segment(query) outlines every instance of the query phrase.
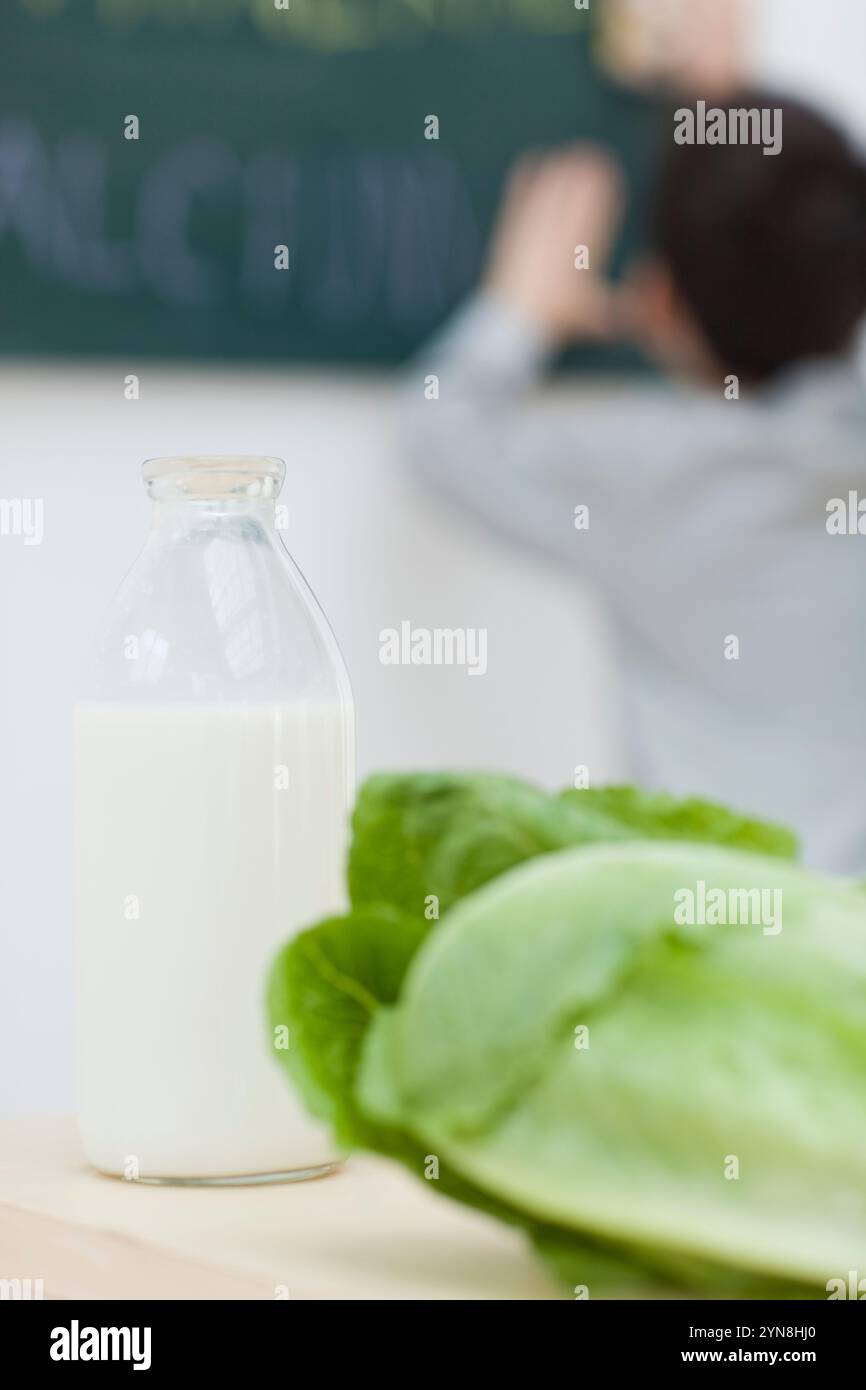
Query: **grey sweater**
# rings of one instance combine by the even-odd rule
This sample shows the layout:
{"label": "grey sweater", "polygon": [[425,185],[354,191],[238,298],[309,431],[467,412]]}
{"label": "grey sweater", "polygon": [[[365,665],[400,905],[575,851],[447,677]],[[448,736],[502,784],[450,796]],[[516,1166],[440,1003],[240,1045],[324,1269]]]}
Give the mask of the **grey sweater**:
{"label": "grey sweater", "polygon": [[[527,324],[490,297],[472,301],[415,360],[403,393],[405,448],[430,481],[519,542],[532,545],[599,590],[607,603],[619,656],[623,720],[634,779],[646,786],[711,797],[794,826],[803,838],[807,861],[845,872],[866,872],[866,535],[829,533],[828,502],[866,496],[866,389],[853,359],[801,366],[758,395],[727,401],[723,393],[647,385],[599,398],[545,401],[541,409],[525,396],[546,365],[543,347]],[[439,399],[428,399],[424,378],[438,376]]]}

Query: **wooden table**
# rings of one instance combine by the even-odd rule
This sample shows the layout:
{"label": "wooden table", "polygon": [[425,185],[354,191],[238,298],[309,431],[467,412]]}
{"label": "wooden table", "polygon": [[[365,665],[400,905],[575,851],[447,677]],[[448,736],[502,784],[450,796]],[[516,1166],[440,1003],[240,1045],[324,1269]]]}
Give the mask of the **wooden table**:
{"label": "wooden table", "polygon": [[559,1296],[520,1235],[488,1218],[439,1197],[398,1167],[370,1157],[353,1158],[340,1172],[316,1181],[261,1187],[191,1189],[147,1186],[97,1175],[84,1164],[71,1118],[0,1119],[0,1278],[42,1279],[45,1298],[270,1299],[542,1299]]}

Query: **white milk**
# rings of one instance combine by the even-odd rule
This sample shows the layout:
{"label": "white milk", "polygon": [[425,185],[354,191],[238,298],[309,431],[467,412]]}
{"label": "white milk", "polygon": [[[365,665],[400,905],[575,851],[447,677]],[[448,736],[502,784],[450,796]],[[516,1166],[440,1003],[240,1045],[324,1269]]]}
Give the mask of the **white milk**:
{"label": "white milk", "polygon": [[280,1172],[325,1164],[334,1158],[323,1131],[305,1115],[290,1081],[275,1059],[264,1003],[267,971],[278,949],[295,930],[343,907],[352,760],[351,735],[339,706],[311,704],[139,705],[106,703],[80,705],[76,722],[77,950],[79,995],[80,1127],[89,1161],[106,1172],[145,1177],[216,1177]]}

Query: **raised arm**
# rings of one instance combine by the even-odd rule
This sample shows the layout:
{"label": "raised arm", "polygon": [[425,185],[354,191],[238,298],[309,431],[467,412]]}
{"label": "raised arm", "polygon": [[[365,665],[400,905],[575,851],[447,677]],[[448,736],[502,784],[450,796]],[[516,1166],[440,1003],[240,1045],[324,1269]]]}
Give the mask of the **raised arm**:
{"label": "raised arm", "polygon": [[[622,190],[617,168],[604,156],[581,146],[543,159],[524,158],[509,181],[484,283],[476,297],[412,360],[401,395],[404,448],[433,486],[446,491],[507,533],[551,553],[574,554],[575,508],[597,502],[604,508],[603,492],[609,491],[610,433],[626,434],[616,407],[532,407],[525,398],[551,356],[569,341],[598,337],[611,331],[613,298],[603,274],[621,212]],[[587,534],[581,547],[586,560],[596,548]]]}

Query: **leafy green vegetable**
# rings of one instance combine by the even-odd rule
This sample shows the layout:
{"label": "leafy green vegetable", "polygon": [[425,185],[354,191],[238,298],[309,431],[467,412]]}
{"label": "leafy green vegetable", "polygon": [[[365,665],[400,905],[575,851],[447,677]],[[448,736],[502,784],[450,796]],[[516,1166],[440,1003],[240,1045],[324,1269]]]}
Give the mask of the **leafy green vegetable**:
{"label": "leafy green vegetable", "polygon": [[378,774],[365,782],[355,808],[348,876],[352,906],[382,902],[412,914],[421,914],[430,895],[438,897],[440,913],[487,881],[529,859],[572,845],[651,837],[709,841],[793,858],[797,841],[789,830],[741,816],[713,803],[692,798],[684,801],[627,787],[572,790],[554,796],[516,778],[490,774],[422,773],[418,774]]}
{"label": "leafy green vegetable", "polygon": [[632,786],[607,786],[583,790],[568,790],[561,794],[564,800],[615,820],[641,838],[683,839],[714,843],[794,859],[797,853],[796,836],[786,828],[741,815],[715,803],[696,798],[676,799],[667,794],[647,792]]}
{"label": "leafy green vegetable", "polygon": [[380,774],[369,779],[362,787],[353,817],[353,838],[349,861],[349,888],[353,907],[382,901],[411,914],[422,914],[428,897],[436,895],[440,913],[482,884],[522,862],[569,845],[633,837],[632,828],[594,806],[553,796],[515,778],[486,774],[423,773],[419,774]]}
{"label": "leafy green vegetable", "polygon": [[476,888],[522,862],[570,845],[627,839],[653,832],[654,818],[672,833],[704,838],[714,826],[722,839],[744,844],[775,843],[787,854],[794,840],[787,831],[744,819],[710,803],[680,802],[618,788],[550,795],[515,778],[486,774],[378,774],[361,788],[354,812],[348,874],[352,915],[327,920],[291,941],[276,961],[269,984],[269,1010],[274,1023],[291,1020],[291,1048],[280,1054],[312,1112],[332,1125],[338,1141],[345,1146],[364,1145],[388,1151],[389,1138],[359,1115],[353,1092],[355,1072],[366,1029],[378,1006],[394,1001],[411,959],[439,915]]}
{"label": "leafy green vegetable", "polygon": [[[739,1287],[767,1278],[799,1283],[820,1298],[829,1279],[866,1263],[866,914],[858,891],[776,860],[710,847],[660,842],[592,847],[551,856],[508,874],[454,908],[411,965],[397,1004],[377,1014],[366,1042],[356,1094],[363,1110],[411,1133],[473,1183],[533,1217],[593,1238],[624,1243],[652,1268],[697,1262],[693,1275],[702,1282],[707,1263],[741,1272]],[[727,894],[755,888],[783,895],[784,930],[769,936],[760,925],[677,925],[674,895],[702,880]],[[589,1046],[575,1047],[575,1028],[587,1027]]]}
{"label": "leafy green vegetable", "polygon": [[[360,909],[351,917],[329,919],[302,933],[279,953],[268,984],[268,1010],[272,1026],[289,1027],[290,1048],[277,1055],[285,1058],[295,1082],[311,1113],[331,1126],[338,1147],[369,1149],[402,1162],[412,1173],[423,1174],[427,1154],[415,1138],[400,1129],[368,1118],[355,1101],[355,1083],[367,1026],[379,1008],[394,1001],[408,964],[430,927],[381,905],[372,909]],[[548,1241],[552,1251],[561,1251],[566,1243],[573,1256],[575,1239],[548,1223],[529,1222],[524,1214],[479,1189],[445,1166],[435,1191],[527,1228],[539,1242]],[[642,1277],[609,1252],[599,1257],[618,1268],[621,1282]],[[596,1258],[589,1245],[581,1267]]]}
{"label": "leafy green vegetable", "polygon": [[[619,788],[551,796],[510,776],[438,774],[374,776],[362,788],[355,810],[349,868],[352,913],[320,923],[291,941],[275,962],[268,987],[271,1023],[289,1025],[290,1048],[279,1054],[313,1113],[330,1124],[340,1146],[368,1148],[399,1160],[421,1175],[428,1149],[397,1122],[374,1116],[357,1103],[357,1077],[368,1028],[380,1009],[398,999],[403,977],[437,920],[477,888],[525,862],[572,845],[622,841],[662,833],[690,838],[718,837],[746,848],[776,848],[780,854],[791,854],[794,840],[787,831],[742,818],[705,802],[680,803]],[[477,1185],[448,1163],[442,1165],[436,1190],[525,1227],[558,1273],[594,1272],[597,1283],[605,1271],[620,1289],[646,1290],[647,1283],[682,1287],[683,1262],[634,1252],[627,1243],[597,1239],[537,1218]],[[721,1272],[702,1266],[705,1284],[719,1289],[724,1282]],[[688,1273],[691,1286],[701,1282],[697,1261]]]}
{"label": "leafy green vegetable", "polygon": [[366,1147],[398,1155],[406,1145],[404,1137],[366,1119],[355,1102],[354,1087],[361,1048],[371,1018],[382,1005],[394,1002],[407,969],[430,924],[380,904],[372,908],[358,910],[351,916],[328,919],[291,940],[275,961],[268,983],[268,1011],[272,1026],[288,1027],[289,1047],[276,1055],[284,1060],[310,1111],[331,1126],[338,1145],[345,1147]]}

